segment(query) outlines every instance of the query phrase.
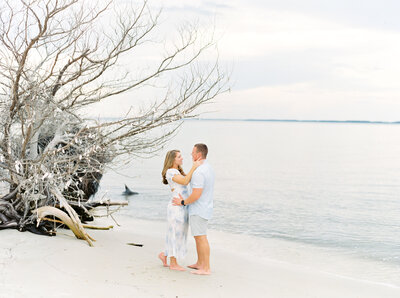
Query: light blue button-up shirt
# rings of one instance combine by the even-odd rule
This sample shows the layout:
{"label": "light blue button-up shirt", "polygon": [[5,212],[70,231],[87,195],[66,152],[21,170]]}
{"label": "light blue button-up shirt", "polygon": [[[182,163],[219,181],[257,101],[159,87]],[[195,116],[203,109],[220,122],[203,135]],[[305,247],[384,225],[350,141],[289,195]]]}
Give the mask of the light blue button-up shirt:
{"label": "light blue button-up shirt", "polygon": [[192,176],[191,183],[191,188],[203,188],[202,193],[199,199],[193,203],[189,205],[189,215],[197,215],[207,220],[211,219],[213,211],[213,195],[215,175],[213,170],[209,163],[205,160],[195,171]]}

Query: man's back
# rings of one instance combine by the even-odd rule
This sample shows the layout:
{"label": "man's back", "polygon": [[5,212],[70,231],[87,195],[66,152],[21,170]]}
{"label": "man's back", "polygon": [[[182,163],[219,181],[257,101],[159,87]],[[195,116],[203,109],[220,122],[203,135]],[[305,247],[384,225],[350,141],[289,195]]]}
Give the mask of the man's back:
{"label": "man's back", "polygon": [[192,177],[191,182],[191,188],[202,188],[202,193],[199,199],[192,204],[189,205],[189,215],[198,215],[205,219],[209,220],[212,216],[213,208],[213,196],[215,175],[213,170],[210,164],[205,160],[203,164],[197,168]]}

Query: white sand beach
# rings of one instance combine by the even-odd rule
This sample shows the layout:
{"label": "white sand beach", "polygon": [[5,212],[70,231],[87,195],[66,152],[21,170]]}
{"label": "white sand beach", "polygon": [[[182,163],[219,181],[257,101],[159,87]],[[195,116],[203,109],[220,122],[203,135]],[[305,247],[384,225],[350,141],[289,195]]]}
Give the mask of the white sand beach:
{"label": "white sand beach", "polygon": [[[75,239],[69,231],[62,229],[56,237],[48,237],[35,235],[28,232],[23,233],[13,230],[0,231],[0,298],[27,297],[364,297],[400,297],[400,288],[380,283],[343,276],[325,272],[320,268],[297,263],[284,262],[268,255],[269,247],[259,248],[255,242],[249,243],[245,236],[231,235],[216,231],[210,231],[212,276],[199,276],[184,272],[171,271],[163,266],[157,256],[164,243],[164,223],[133,219],[118,214],[116,218],[120,226],[108,231],[89,230],[90,235],[96,239],[95,247],[89,247],[85,241]],[[183,264],[188,265],[195,261],[195,251],[194,240],[190,237],[188,243],[189,254]],[[115,223],[110,219],[96,220],[96,225],[109,225]],[[128,242],[143,244],[143,247],[127,245]]]}

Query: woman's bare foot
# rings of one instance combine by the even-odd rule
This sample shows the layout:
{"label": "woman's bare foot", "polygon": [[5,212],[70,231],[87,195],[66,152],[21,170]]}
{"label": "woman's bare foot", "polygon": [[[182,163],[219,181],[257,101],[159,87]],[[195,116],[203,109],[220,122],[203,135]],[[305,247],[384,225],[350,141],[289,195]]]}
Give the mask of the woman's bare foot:
{"label": "woman's bare foot", "polygon": [[197,263],[192,265],[187,266],[188,268],[198,270],[200,269],[200,267]]}
{"label": "woman's bare foot", "polygon": [[209,275],[212,273],[210,272],[212,271],[208,270],[199,269],[195,271],[191,271],[190,273],[198,275]]}
{"label": "woman's bare foot", "polygon": [[168,267],[167,260],[167,258],[163,252],[161,252],[158,256],[159,258],[162,262],[164,267]]}
{"label": "woman's bare foot", "polygon": [[186,271],[186,270],[185,268],[181,266],[176,264],[177,265],[171,265],[169,268],[172,270],[182,271]]}

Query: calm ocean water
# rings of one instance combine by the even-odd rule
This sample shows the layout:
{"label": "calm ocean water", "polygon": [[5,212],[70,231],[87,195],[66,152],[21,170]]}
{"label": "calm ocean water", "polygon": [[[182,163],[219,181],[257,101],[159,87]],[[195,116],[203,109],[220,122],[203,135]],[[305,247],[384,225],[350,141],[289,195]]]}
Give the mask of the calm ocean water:
{"label": "calm ocean water", "polygon": [[[149,159],[135,160],[130,164],[108,172],[103,179],[98,197],[104,194],[115,200],[129,200],[129,206],[122,211],[133,217],[154,220],[165,220],[167,202],[169,198],[168,187],[161,184],[161,172],[165,152],[171,149],[179,149],[183,152],[185,170],[189,170],[191,163],[190,153],[194,143],[203,142],[209,146],[209,160],[216,172],[214,217],[210,225],[213,229],[271,239],[283,239],[293,242],[321,247],[345,254],[378,261],[400,269],[400,199],[400,125],[329,123],[248,122],[240,121],[185,121],[178,134],[159,155]],[[127,198],[121,196],[124,183],[141,194]]]}

